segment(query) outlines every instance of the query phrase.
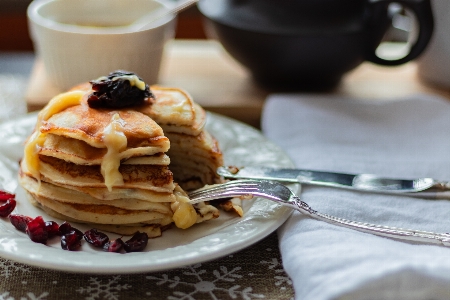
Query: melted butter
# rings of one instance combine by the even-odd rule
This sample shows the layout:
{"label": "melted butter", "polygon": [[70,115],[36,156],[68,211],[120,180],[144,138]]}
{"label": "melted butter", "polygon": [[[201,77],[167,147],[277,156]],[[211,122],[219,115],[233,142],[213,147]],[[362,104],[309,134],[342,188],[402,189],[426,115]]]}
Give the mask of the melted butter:
{"label": "melted butter", "polygon": [[30,137],[28,142],[26,144],[24,150],[24,161],[26,166],[28,170],[32,175],[35,179],[36,178],[40,184],[40,180],[39,161],[38,154],[40,149],[45,141],[46,135],[39,132],[40,131],[35,131]]}
{"label": "melted butter", "polygon": [[38,121],[37,119],[36,129],[42,125],[42,121],[48,120],[51,116],[66,109],[66,108],[80,104],[82,97],[85,93],[84,91],[70,91],[72,92],[63,93],[58,95],[51,99],[47,105],[42,109],[38,115]]}
{"label": "melted butter", "polygon": [[138,76],[134,75],[123,75],[121,76],[117,76],[112,78],[113,81],[120,80],[120,79],[127,80],[129,81],[131,86],[135,86],[139,89],[141,90],[145,90],[145,82],[139,79]]}
{"label": "melted butter", "polygon": [[[114,81],[119,80],[127,80],[129,81],[131,86],[135,86],[139,89],[141,90],[145,90],[145,82],[139,79],[140,78],[136,75],[122,75],[120,76],[116,76],[111,79],[112,80]],[[97,77],[96,81],[108,80],[108,77],[106,76],[102,76],[98,78]]]}
{"label": "melted butter", "polygon": [[197,215],[195,210],[191,204],[182,202],[184,203],[180,203],[178,207],[175,211],[173,217],[174,222],[177,227],[182,229],[186,229],[190,227],[195,224],[197,219]]}
{"label": "melted butter", "polygon": [[176,186],[173,192],[176,198],[176,201],[182,203],[188,203],[190,200],[188,196],[184,191],[182,188],[177,185]]}
{"label": "melted butter", "polygon": [[127,144],[127,138],[123,132],[123,128],[125,124],[125,120],[121,119],[118,113],[113,115],[110,124],[104,129],[103,136],[103,140],[107,148],[107,152],[104,157],[101,163],[101,172],[104,178],[106,186],[110,192],[113,186],[119,186],[124,184],[123,177],[119,171],[120,161],[120,152],[126,148]]}
{"label": "melted butter", "polygon": [[40,182],[39,159],[38,154],[44,143],[46,138],[46,134],[40,132],[40,129],[42,122],[47,120],[53,115],[66,109],[66,108],[80,104],[82,97],[86,92],[81,91],[73,91],[57,95],[51,99],[47,105],[42,109],[38,115],[37,121],[34,133],[31,135],[24,148],[24,161],[28,170],[32,175],[35,178]]}
{"label": "melted butter", "polygon": [[189,228],[197,222],[197,214],[192,204],[189,203],[189,199],[187,195],[181,190],[182,189],[178,187],[174,190],[174,194],[177,200],[172,204],[172,208],[174,211],[173,217],[172,217],[175,224],[178,228],[185,229]]}
{"label": "melted butter", "polygon": [[185,108],[185,107],[189,100],[185,99],[180,102],[173,105],[171,108],[174,111],[181,113],[185,111],[190,111],[190,104],[189,106]]}

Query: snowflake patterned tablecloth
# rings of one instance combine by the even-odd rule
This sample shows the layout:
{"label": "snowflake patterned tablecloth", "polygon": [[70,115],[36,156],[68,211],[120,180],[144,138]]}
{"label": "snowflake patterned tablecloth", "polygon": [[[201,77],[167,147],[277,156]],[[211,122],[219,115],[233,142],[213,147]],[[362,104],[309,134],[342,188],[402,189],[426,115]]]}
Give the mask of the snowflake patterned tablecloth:
{"label": "snowflake patterned tablecloth", "polygon": [[97,299],[115,300],[124,299],[184,299],[188,300],[219,299],[293,299],[292,283],[282,268],[276,232],[270,236],[250,247],[234,254],[208,262],[192,265],[177,269],[153,273],[105,275],[78,274],[49,270],[30,266],[0,258],[0,300],[24,300]]}

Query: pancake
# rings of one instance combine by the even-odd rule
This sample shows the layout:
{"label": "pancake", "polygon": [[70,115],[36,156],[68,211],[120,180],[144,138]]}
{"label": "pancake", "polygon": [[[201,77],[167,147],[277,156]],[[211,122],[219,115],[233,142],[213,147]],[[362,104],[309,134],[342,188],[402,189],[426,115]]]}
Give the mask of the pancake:
{"label": "pancake", "polygon": [[[58,183],[68,187],[73,186],[98,187],[100,188],[107,187],[104,177],[102,174],[100,165],[79,165],[52,157],[39,155],[41,178],[45,178],[46,181]],[[128,164],[121,164],[118,169],[120,175],[124,182],[119,186],[122,188],[130,188],[145,189],[162,192],[169,192],[173,190],[174,186],[172,172],[164,165],[138,164],[134,165]]]}
{"label": "pancake", "polygon": [[218,143],[207,131],[202,131],[198,136],[191,136],[181,133],[166,133],[171,142],[171,147],[167,153],[171,159],[170,169],[174,174],[175,181],[186,190],[191,190],[200,188],[207,184],[221,183],[221,179],[217,176],[216,171],[218,167],[223,165],[223,161],[222,154],[219,148]]}
{"label": "pancake", "polygon": [[[149,238],[155,238],[161,236],[163,230],[171,225],[162,228],[159,224],[135,224],[117,225],[99,224],[95,224],[96,229],[115,233],[123,235],[132,235],[137,232],[145,232]],[[69,222],[84,223],[83,221],[74,219],[67,216],[61,214],[47,207],[43,206],[35,200],[32,196],[28,194],[28,199],[32,204],[46,212],[49,216]]]}
{"label": "pancake", "polygon": [[204,126],[206,122],[206,113],[198,104],[194,103],[191,96],[187,92],[180,89],[156,86],[152,86],[152,90],[155,96],[156,101],[150,106],[142,106],[139,111],[150,117],[161,126],[166,134],[170,132],[182,133],[193,136],[197,136],[204,130]]}
{"label": "pancake", "polygon": [[132,234],[139,230],[147,233],[151,237],[158,236],[173,223],[176,227],[187,229],[195,224],[217,218],[220,214],[217,208],[206,203],[191,205],[185,191],[220,182],[221,178],[214,171],[223,164],[222,155],[217,142],[204,128],[206,117],[205,111],[184,91],[174,88],[152,87],[151,96],[131,106],[115,107],[91,106],[90,100],[95,93],[89,84],[83,84],[53,98],[39,114],[34,132],[27,141],[19,174],[19,182],[26,191],[30,202],[53,216],[63,220],[92,224],[95,228],[122,234]]}
{"label": "pancake", "polygon": [[[79,140],[53,134],[48,134],[40,151],[40,154],[57,158],[77,164],[94,165],[99,165],[107,151],[107,149],[94,147],[81,140]],[[169,150],[170,144],[167,137],[163,137],[158,139],[159,140],[154,139],[151,146],[128,148],[120,153],[120,160],[126,160],[135,157],[140,158],[144,156],[148,157],[153,156],[152,164],[168,165],[170,161],[169,157],[162,155]],[[156,161],[155,158],[160,158],[162,161]]]}
{"label": "pancake", "polygon": [[88,194],[75,190],[64,188],[65,187],[56,186],[46,182],[41,182],[39,185],[36,179],[27,176],[20,177],[21,185],[26,188],[29,193],[36,196],[43,197],[65,203],[101,205],[106,205],[131,210],[150,210],[168,214],[173,214],[170,208],[170,204],[175,201],[174,193],[168,193],[161,196],[157,194],[151,199],[142,200],[130,197],[126,198],[111,199],[105,200],[98,199]]}
{"label": "pancake", "polygon": [[164,133],[161,127],[149,117],[137,111],[129,110],[117,110],[93,109],[83,103],[79,105],[71,106],[60,112],[51,116],[48,120],[43,121],[40,131],[44,133],[51,133],[84,141],[94,147],[101,148],[105,148],[104,137],[104,131],[106,126],[111,123],[111,118],[118,113],[120,120],[120,128],[127,139],[127,148],[134,148],[161,144],[161,140],[166,143],[166,148],[169,144],[169,140],[164,137]]}

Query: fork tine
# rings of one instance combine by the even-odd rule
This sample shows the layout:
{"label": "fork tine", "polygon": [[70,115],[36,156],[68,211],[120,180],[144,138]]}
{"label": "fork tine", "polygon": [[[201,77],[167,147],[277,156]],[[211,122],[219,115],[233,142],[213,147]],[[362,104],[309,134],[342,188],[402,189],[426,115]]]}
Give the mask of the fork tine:
{"label": "fork tine", "polygon": [[241,191],[222,191],[224,192],[216,193],[204,194],[190,198],[190,203],[194,204],[196,203],[205,201],[222,199],[248,195],[252,195],[252,193]]}
{"label": "fork tine", "polygon": [[[210,188],[226,186],[233,186],[235,185],[240,186],[244,184],[256,184],[260,182],[259,180],[249,179],[244,179],[240,180],[232,180],[224,183],[212,185],[208,187],[208,189]],[[204,189],[202,188],[197,190],[195,191],[198,191]]]}
{"label": "fork tine", "polygon": [[254,191],[255,192],[257,191],[257,187],[245,186],[239,187],[235,186],[237,187],[224,187],[212,189],[209,189],[198,192],[197,193],[189,194],[190,197],[198,197],[207,195],[212,194],[222,194],[227,192],[231,192],[235,194],[238,193],[243,193],[247,194]]}
{"label": "fork tine", "polygon": [[189,193],[189,195],[195,197],[195,196],[210,192],[222,190],[235,189],[242,189],[253,188],[257,187],[258,182],[253,180],[237,180],[235,181],[231,181],[226,183],[213,185],[209,186],[208,187],[195,190]]}
{"label": "fork tine", "polygon": [[247,195],[250,194],[257,192],[257,188],[242,188],[237,187],[233,188],[225,188],[210,190],[206,190],[200,193],[194,194],[188,194],[191,199],[203,197],[203,198],[208,197],[218,197],[223,198],[231,196]]}
{"label": "fork tine", "polygon": [[191,200],[190,203],[197,203],[203,201],[225,198],[240,196],[248,195],[252,195],[258,191],[258,181],[252,180],[238,180],[220,184],[219,184],[193,191],[194,192],[188,193]]}
{"label": "fork tine", "polygon": [[207,189],[193,193],[189,193],[189,197],[198,197],[210,194],[220,194],[228,192],[239,193],[244,193],[248,194],[251,191],[257,191],[257,187],[255,186],[234,186],[230,187],[219,187],[211,189]]}

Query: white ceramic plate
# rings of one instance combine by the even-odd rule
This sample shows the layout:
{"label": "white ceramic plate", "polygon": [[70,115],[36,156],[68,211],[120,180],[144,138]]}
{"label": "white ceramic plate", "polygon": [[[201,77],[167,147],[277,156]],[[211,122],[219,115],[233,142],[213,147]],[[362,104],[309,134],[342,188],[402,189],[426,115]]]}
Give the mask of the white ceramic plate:
{"label": "white ceramic plate", "polygon": [[[217,219],[194,226],[186,230],[173,228],[164,232],[162,237],[149,240],[149,244],[143,252],[122,254],[104,252],[93,248],[83,240],[81,251],[67,251],[60,249],[60,238],[54,238],[46,245],[32,242],[27,235],[15,229],[6,218],[0,218],[0,256],[20,262],[45,268],[75,272],[90,273],[131,273],[164,270],[210,260],[238,251],[264,238],[281,225],[290,216],[291,210],[267,200],[260,198],[243,202],[245,214],[242,218],[221,212],[221,216]],[[258,165],[291,167],[292,163],[285,153],[264,138],[259,131],[236,121],[214,114],[208,114],[207,129],[218,139],[223,152],[226,165]],[[23,143],[34,127],[36,115],[32,114],[0,125],[0,183],[4,189],[15,192],[18,204],[14,212],[34,217],[41,214],[46,220],[62,221],[50,217],[27,202],[24,191],[17,183],[18,162],[22,156]],[[88,226],[72,224],[83,231],[88,230]],[[300,186],[293,186],[296,190]],[[117,237],[110,234],[110,238]]]}

